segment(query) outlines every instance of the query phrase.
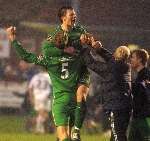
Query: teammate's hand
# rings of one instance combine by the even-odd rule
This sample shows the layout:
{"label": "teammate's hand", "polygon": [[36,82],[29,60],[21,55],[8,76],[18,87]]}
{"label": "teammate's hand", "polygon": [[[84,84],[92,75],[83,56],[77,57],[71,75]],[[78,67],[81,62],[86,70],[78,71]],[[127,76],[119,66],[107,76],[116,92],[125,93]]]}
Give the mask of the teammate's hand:
{"label": "teammate's hand", "polygon": [[93,34],[87,33],[83,34],[80,36],[80,41],[82,45],[92,45],[92,42],[94,42],[94,37],[91,35]]}
{"label": "teammate's hand", "polygon": [[73,47],[66,47],[68,48],[64,48],[64,52],[70,54],[70,55],[74,55],[75,53],[75,48]]}
{"label": "teammate's hand", "polygon": [[6,30],[9,40],[12,41],[16,39],[16,27],[10,26],[12,27],[7,28]]}

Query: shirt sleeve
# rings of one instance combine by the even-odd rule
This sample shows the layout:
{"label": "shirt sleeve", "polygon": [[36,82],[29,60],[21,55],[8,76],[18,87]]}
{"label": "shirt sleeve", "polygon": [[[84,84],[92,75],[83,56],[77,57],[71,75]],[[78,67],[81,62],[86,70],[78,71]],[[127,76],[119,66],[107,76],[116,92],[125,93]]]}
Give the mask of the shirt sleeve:
{"label": "shirt sleeve", "polygon": [[100,75],[109,71],[111,70],[108,68],[110,65],[104,62],[101,62],[94,59],[92,52],[90,49],[86,49],[86,50],[83,54],[84,61],[87,67],[99,75]]}
{"label": "shirt sleeve", "polygon": [[16,40],[15,39],[12,43],[12,45],[15,49],[17,53],[17,56],[18,54],[21,58],[22,59],[27,62],[30,63],[32,63],[43,66],[47,66],[48,65],[47,61],[45,57],[38,57],[33,53],[28,52],[27,50],[23,48],[21,44]]}
{"label": "shirt sleeve", "polygon": [[106,62],[111,60],[113,57],[112,58],[112,53],[106,49],[104,48],[96,48],[95,50],[97,54],[101,56]]}

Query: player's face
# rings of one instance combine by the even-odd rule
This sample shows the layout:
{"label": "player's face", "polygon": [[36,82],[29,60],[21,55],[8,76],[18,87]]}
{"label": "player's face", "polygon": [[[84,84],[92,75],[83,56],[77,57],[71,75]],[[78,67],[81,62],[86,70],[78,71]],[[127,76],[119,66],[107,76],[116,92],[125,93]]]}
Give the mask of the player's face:
{"label": "player's face", "polygon": [[131,56],[130,60],[131,62],[131,67],[136,70],[137,69],[139,65],[141,60],[139,60],[141,59],[137,57],[136,53],[133,53]]}
{"label": "player's face", "polygon": [[68,25],[69,26],[73,26],[75,24],[76,20],[76,14],[74,10],[67,10],[66,13],[66,15],[62,17],[63,23],[64,24]]}

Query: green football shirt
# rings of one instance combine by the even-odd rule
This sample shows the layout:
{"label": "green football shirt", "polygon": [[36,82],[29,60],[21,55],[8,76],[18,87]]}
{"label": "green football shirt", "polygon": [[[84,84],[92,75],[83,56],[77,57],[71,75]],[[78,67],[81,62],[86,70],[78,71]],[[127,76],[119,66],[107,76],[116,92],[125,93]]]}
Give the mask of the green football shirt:
{"label": "green football shirt", "polygon": [[[66,99],[66,101],[75,99],[75,95],[81,74],[83,73],[83,69],[84,63],[82,57],[80,54],[82,47],[80,43],[80,35],[86,32],[84,28],[80,26],[76,26],[72,27],[70,31],[66,33],[64,33],[67,41],[64,41],[64,44],[62,44],[63,48],[65,48],[67,44],[67,46],[72,46],[80,53],[74,56],[69,55],[63,52],[63,50],[56,47],[55,48],[54,39],[56,34],[60,32],[64,32],[61,28],[61,26],[58,26],[54,31],[48,35],[47,40],[43,42],[42,48],[42,52],[43,56],[42,57],[38,57],[33,53],[26,51],[15,39],[12,43],[13,46],[16,50],[18,55],[24,60],[30,63],[32,63],[43,66],[46,68],[49,74],[52,81],[53,87],[53,93],[54,99],[59,99],[65,95]],[[85,72],[88,70],[84,68]]]}

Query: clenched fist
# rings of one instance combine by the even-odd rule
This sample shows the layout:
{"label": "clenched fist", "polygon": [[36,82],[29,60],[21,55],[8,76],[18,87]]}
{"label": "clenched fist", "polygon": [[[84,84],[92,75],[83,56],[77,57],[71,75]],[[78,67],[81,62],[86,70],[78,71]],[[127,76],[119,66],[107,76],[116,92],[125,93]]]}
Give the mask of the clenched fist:
{"label": "clenched fist", "polygon": [[10,26],[12,27],[7,28],[6,30],[9,40],[12,41],[16,39],[16,27]]}
{"label": "clenched fist", "polygon": [[101,42],[99,41],[94,41],[92,44],[92,48],[101,48],[102,46]]}
{"label": "clenched fist", "polygon": [[80,37],[80,40],[82,45],[92,45],[92,44],[94,41],[94,36],[93,38],[92,34],[88,33],[84,33],[86,34],[82,34]]}
{"label": "clenched fist", "polygon": [[80,37],[80,40],[82,45],[89,45],[94,48],[98,48],[102,47],[102,45],[100,41],[95,41],[94,36],[93,38],[92,34],[88,33],[84,33],[86,34],[82,34]]}

